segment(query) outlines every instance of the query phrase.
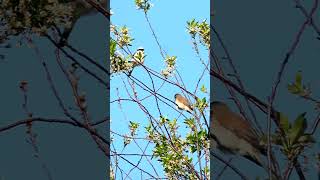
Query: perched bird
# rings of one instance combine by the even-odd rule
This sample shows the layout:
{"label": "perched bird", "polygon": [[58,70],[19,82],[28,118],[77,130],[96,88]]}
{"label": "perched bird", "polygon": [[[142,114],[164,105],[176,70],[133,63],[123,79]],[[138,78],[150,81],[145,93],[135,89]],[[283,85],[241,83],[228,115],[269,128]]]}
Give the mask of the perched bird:
{"label": "perched bird", "polygon": [[217,148],[223,152],[227,152],[240,155],[252,161],[258,165],[263,167],[261,156],[262,155],[266,156],[266,148],[260,145],[259,139],[256,134],[249,122],[244,119],[241,115],[234,112],[230,110],[226,104],[222,102],[215,101],[211,102],[210,119],[211,119],[210,128],[210,137],[215,141]]}
{"label": "perched bird", "polygon": [[133,57],[131,61],[130,61],[132,64],[132,68],[129,72],[129,76],[131,75],[134,68],[143,64],[145,60],[146,54],[145,56],[144,49],[143,47],[139,47],[133,55]]}
{"label": "perched bird", "polygon": [[146,55],[144,53],[144,49],[143,47],[139,47],[133,55],[133,57],[132,61],[134,65],[134,66],[138,66],[144,63],[145,57]]}
{"label": "perched bird", "polygon": [[[73,14],[70,27],[64,29],[63,33],[62,31],[62,36],[60,40],[59,45],[64,46],[67,41],[71,33],[73,28],[77,21],[80,17],[92,14],[99,12],[87,2],[86,1],[86,0],[59,0],[59,2],[61,1],[61,3],[65,3],[71,6],[73,10]],[[108,0],[97,0],[97,4],[98,2],[102,7],[106,8]]]}
{"label": "perched bird", "polygon": [[181,95],[177,93],[174,97],[175,97],[175,102],[177,106],[180,110],[184,110],[190,113],[192,113],[193,109],[190,103],[186,98]]}

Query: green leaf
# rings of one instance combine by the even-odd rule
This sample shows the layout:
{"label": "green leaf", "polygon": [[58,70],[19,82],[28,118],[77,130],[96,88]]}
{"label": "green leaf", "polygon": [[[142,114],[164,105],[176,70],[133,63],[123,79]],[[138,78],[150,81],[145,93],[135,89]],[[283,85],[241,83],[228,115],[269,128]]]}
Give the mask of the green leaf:
{"label": "green leaf", "polygon": [[206,102],[206,98],[202,98],[202,104],[205,104]]}
{"label": "green leaf", "polygon": [[284,114],[280,112],[280,125],[282,129],[283,129],[286,134],[287,134],[290,128],[289,120],[287,116]]}
{"label": "green leaf", "polygon": [[293,94],[299,95],[300,94],[304,92],[304,88],[302,84],[302,75],[301,71],[299,71],[296,73],[295,80],[292,84],[289,84],[287,88],[289,89],[287,90]]}
{"label": "green leaf", "polygon": [[299,143],[306,143],[304,144],[311,143],[315,143],[315,140],[311,134],[305,134],[301,136],[300,136],[298,140]]}
{"label": "green leaf", "polygon": [[115,50],[116,52],[116,41],[112,39],[110,39],[110,55],[111,57],[114,56]]}
{"label": "green leaf", "polygon": [[306,120],[304,116],[307,114],[305,113],[303,113],[299,115],[294,122],[294,123],[291,129],[290,128],[289,139],[291,143],[291,144],[295,144],[297,140],[298,139],[299,139],[301,135],[303,135],[307,125],[306,122]]}
{"label": "green leaf", "polygon": [[193,128],[191,127],[195,126],[195,119],[193,118],[187,118],[186,120],[185,118],[184,125],[185,123],[188,127]]}
{"label": "green leaf", "polygon": [[140,124],[132,121],[129,121],[130,125],[129,126],[130,128],[134,128],[134,129],[138,128]]}
{"label": "green leaf", "polygon": [[296,73],[295,82],[295,83],[298,88],[302,87],[302,75],[301,71],[299,71]]}
{"label": "green leaf", "polygon": [[197,148],[194,146],[192,146],[190,147],[191,151],[190,149],[191,153],[193,153],[197,151]]}
{"label": "green leaf", "polygon": [[207,89],[203,84],[200,90],[202,91],[200,92],[207,93]]}
{"label": "green leaf", "polygon": [[305,119],[306,112],[305,112],[301,114],[296,118],[295,123],[300,124],[301,124],[303,132],[306,130],[307,126],[306,117]]}
{"label": "green leaf", "polygon": [[289,84],[287,87],[288,91],[293,94],[298,94],[302,91],[294,84]]}

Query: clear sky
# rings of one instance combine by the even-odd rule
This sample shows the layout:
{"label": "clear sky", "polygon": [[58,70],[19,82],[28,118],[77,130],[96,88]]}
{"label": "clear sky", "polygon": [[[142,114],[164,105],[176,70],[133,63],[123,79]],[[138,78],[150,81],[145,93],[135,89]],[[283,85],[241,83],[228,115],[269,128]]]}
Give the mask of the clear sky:
{"label": "clear sky", "polygon": [[[162,0],[160,1],[151,1],[154,5],[149,12],[149,18],[161,45],[165,52],[171,56],[177,56],[176,67],[182,77],[184,83],[189,91],[194,92],[198,80],[201,75],[204,68],[192,47],[192,41],[186,29],[186,22],[194,18],[199,21],[207,19],[208,24],[210,21],[209,14],[210,0],[200,1],[197,3],[188,3],[185,1],[176,1]],[[159,52],[159,49],[155,41],[144,17],[144,13],[135,7],[134,1],[115,0],[111,2],[111,7],[114,14],[111,19],[112,24],[120,26],[126,25],[129,28],[134,40],[130,51],[134,52],[140,46],[144,47],[146,55],[145,65],[158,72],[165,68],[165,64]],[[137,105],[136,103],[122,102],[122,111],[119,107],[118,103],[111,103],[111,130],[121,134],[125,134],[129,132],[128,127],[128,121],[140,122],[141,126],[138,131],[138,136],[142,138],[145,134],[144,126],[148,124],[148,119],[141,109]],[[124,80],[128,86],[126,75],[116,75],[111,78],[111,101],[118,99],[117,88],[119,89],[119,95],[122,99],[128,97],[123,82]],[[153,78],[156,90],[161,86],[159,93],[169,99],[174,100],[174,93],[182,93],[177,87],[167,83],[161,87],[163,81]],[[170,119],[177,118],[180,125],[179,131],[183,133],[187,132],[185,125],[182,123],[184,119],[174,110],[163,103],[160,103],[160,107],[163,114]],[[142,102],[154,117],[159,117],[159,115],[154,97],[150,97]],[[139,67],[134,70],[133,75],[151,87],[151,82],[149,76],[143,68]],[[204,77],[201,81],[198,89],[197,96],[202,97],[209,97],[209,95],[199,92],[200,85],[205,85],[209,92],[209,74],[207,71]],[[136,144],[132,143],[124,149],[123,153],[141,153]],[[118,152],[122,151],[123,143],[123,139],[114,135],[114,144]],[[144,158],[139,165],[149,172],[153,172]],[[119,164],[127,173],[132,166],[120,160]],[[137,87],[138,97],[141,98],[149,94]],[[208,63],[207,51],[201,49],[201,57]],[[140,171],[130,173],[130,177],[140,177]],[[146,146],[146,141],[137,141],[143,150]],[[153,163],[158,170],[162,168],[155,159]],[[151,150],[153,146],[149,144],[146,154],[151,154]],[[127,158],[137,163],[138,158]],[[172,76],[170,80],[176,81]],[[190,116],[186,113],[183,114]]]}

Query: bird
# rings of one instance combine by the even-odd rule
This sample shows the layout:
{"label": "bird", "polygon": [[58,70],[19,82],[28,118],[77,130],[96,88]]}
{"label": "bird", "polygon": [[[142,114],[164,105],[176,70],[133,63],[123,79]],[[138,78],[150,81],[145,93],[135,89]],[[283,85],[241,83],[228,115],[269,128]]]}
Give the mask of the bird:
{"label": "bird", "polygon": [[[65,3],[70,6],[71,6],[73,10],[73,14],[71,19],[71,23],[70,27],[68,27],[64,28],[63,33],[62,31],[61,38],[59,44],[60,46],[64,46],[66,44],[69,37],[74,27],[74,26],[79,18],[85,16],[99,12],[87,2],[85,1],[87,0],[72,0],[74,1],[68,0],[59,0],[59,2],[62,1],[61,3]],[[102,7],[106,7],[108,2],[107,0],[97,0],[97,1]]]}
{"label": "bird", "polygon": [[142,47],[138,47],[136,51],[133,55],[133,60],[132,60],[135,66],[136,66],[140,65],[144,63],[145,57],[146,55],[144,53],[144,48]]}
{"label": "bird", "polygon": [[178,94],[178,93],[174,95],[175,99],[175,104],[177,105],[178,109],[187,111],[188,112],[191,114],[192,114],[193,109],[190,103],[185,97],[180,94]]}
{"label": "bird", "polygon": [[146,56],[144,52],[144,48],[142,47],[138,47],[136,51],[133,55],[133,57],[131,61],[130,61],[132,64],[132,68],[129,72],[128,74],[129,76],[131,75],[134,68],[143,64],[145,60],[145,58]]}
{"label": "bird", "polygon": [[218,149],[225,153],[228,153],[240,155],[253,162],[259,166],[263,167],[263,162],[261,157],[267,155],[266,147],[260,144],[260,141],[250,123],[246,120],[239,114],[232,111],[225,103],[218,101],[214,101],[210,103],[211,108],[210,111],[210,121],[211,119],[210,128],[210,136]]}

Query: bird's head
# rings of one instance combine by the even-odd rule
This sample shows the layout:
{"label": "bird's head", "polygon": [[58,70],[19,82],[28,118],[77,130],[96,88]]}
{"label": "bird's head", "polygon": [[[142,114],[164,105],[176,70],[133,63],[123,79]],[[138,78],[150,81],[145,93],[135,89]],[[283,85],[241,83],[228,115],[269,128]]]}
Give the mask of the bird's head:
{"label": "bird's head", "polygon": [[138,47],[137,51],[144,51],[144,48],[142,47]]}
{"label": "bird's head", "polygon": [[177,93],[174,95],[175,99],[179,96],[181,96],[181,95]]}
{"label": "bird's head", "polygon": [[224,103],[219,101],[213,101],[210,103],[211,109],[212,114],[213,112],[216,113],[221,113],[230,111],[229,106],[228,108],[227,104]]}

